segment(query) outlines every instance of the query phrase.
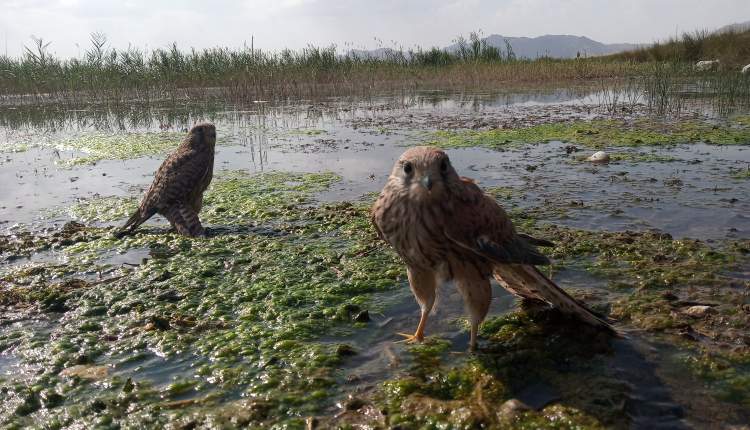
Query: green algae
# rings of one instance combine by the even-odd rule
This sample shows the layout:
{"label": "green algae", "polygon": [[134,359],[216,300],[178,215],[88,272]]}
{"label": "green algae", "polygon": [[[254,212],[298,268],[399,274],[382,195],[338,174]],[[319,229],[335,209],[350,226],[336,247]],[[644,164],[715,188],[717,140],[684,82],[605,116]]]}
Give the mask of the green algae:
{"label": "green algae", "polygon": [[[218,174],[204,195],[204,207],[200,215],[203,223],[226,225],[231,224],[245,225],[255,222],[269,222],[274,220],[280,223],[300,220],[302,206],[312,203],[311,197],[315,194],[326,190],[334,183],[340,180],[340,177],[329,172],[305,174],[298,173],[276,172],[262,173],[253,175],[238,171],[229,171]],[[137,207],[137,197],[110,197],[96,197],[80,201],[67,210],[71,217],[82,222],[110,222],[126,219]]]}
{"label": "green algae", "polygon": [[648,146],[669,145],[699,142],[715,144],[750,144],[750,127],[741,122],[731,122],[720,126],[706,122],[693,120],[675,121],[660,121],[649,119],[637,119],[628,121],[604,120],[551,123],[532,126],[527,128],[507,129],[496,129],[484,131],[435,131],[428,143],[445,148],[484,147],[497,149],[507,145],[556,141],[573,143],[593,148],[601,148],[615,146]]}
{"label": "green algae", "polygon": [[750,168],[746,169],[738,170],[732,172],[731,176],[736,179],[750,179]]}
{"label": "green algae", "polygon": [[72,219],[85,223],[100,222],[111,222],[125,219],[133,213],[138,208],[138,200],[134,197],[97,197],[81,200],[66,210]]}
{"label": "green algae", "polygon": [[[626,387],[607,375],[605,361],[597,355],[608,351],[606,336],[602,337],[593,332],[591,336],[573,336],[573,331],[581,329],[569,324],[557,313],[532,314],[524,312],[518,312],[490,319],[481,327],[482,335],[488,342],[478,354],[465,357],[464,363],[447,363],[445,342],[433,340],[424,345],[411,347],[409,352],[413,357],[413,363],[404,376],[384,382],[380,400],[388,412],[389,424],[407,428],[621,428],[627,424],[623,417],[613,412],[609,405],[625,400]],[[531,384],[548,384],[560,393],[562,402],[543,407],[538,411],[509,411],[502,406]],[[581,393],[574,381],[585,379],[595,382],[600,389]]]}
{"label": "green algae", "polygon": [[[45,371],[22,382],[0,381],[9,401],[0,408],[0,423],[22,426],[35,421],[50,426],[130,425],[135,426],[305,426],[303,417],[327,413],[333,398],[343,390],[338,369],[357,356],[339,343],[321,342],[321,338],[356,334],[366,323],[354,321],[360,310],[378,310],[370,295],[404,287],[404,268],[398,259],[375,235],[368,221],[369,200],[316,205],[314,196],[339,180],[332,174],[292,174],[252,175],[230,172],[217,178],[206,198],[202,216],[215,231],[202,240],[146,231],[116,240],[108,228],[79,228],[71,240],[54,242],[67,264],[37,263],[0,270],[3,290],[12,292],[5,305],[36,308],[61,318],[53,334],[43,331],[30,335],[20,328],[0,333],[0,348]],[[493,318],[483,325],[481,334],[487,345],[481,354],[455,362],[447,342],[436,339],[408,349],[413,361],[406,374],[385,382],[375,396],[387,412],[386,423],[404,428],[439,427],[470,428],[483,424],[501,428],[620,428],[628,423],[618,407],[628,389],[606,372],[607,342],[594,334],[581,336],[580,327],[567,325],[554,314],[535,314],[529,311]],[[553,270],[584,268],[618,294],[612,308],[599,309],[631,324],[671,334],[685,326],[670,313],[681,308],[664,295],[673,290],[684,299],[703,299],[698,287],[729,288],[732,281],[723,274],[745,258],[747,246],[742,242],[720,248],[692,240],[676,240],[657,232],[593,232],[538,223],[534,218],[514,210],[514,222],[525,232],[558,242],[550,251],[556,262]],[[560,400],[539,410],[506,416],[498,407],[538,380],[560,392]],[[192,357],[177,378],[156,386],[131,369],[159,357],[168,365],[180,362],[186,355]],[[719,397],[738,402],[745,372],[739,364],[728,362],[734,372],[713,376]],[[112,374],[99,383],[60,376],[64,369],[83,364],[110,366]],[[108,263],[109,255],[140,251],[149,257],[136,267]],[[514,198],[512,191],[501,188],[492,191],[499,198]],[[597,388],[579,393],[581,381],[588,381]],[[110,210],[84,212],[114,218]],[[254,228],[216,228],[224,223]],[[671,322],[648,325],[658,318],[668,318]],[[687,346],[688,356],[696,356],[698,350]],[[79,278],[76,289],[64,283]],[[597,296],[586,301],[597,307]],[[24,243],[39,242],[31,235]]]}
{"label": "green algae", "polygon": [[31,147],[27,144],[10,142],[5,142],[0,145],[0,153],[19,153],[29,151],[27,150]]}
{"label": "green algae", "polygon": [[299,129],[295,129],[288,131],[288,134],[293,135],[297,135],[316,136],[320,135],[328,133],[327,132],[327,131],[323,129],[316,129],[312,128],[308,129],[300,128]]}
{"label": "green algae", "polygon": [[311,203],[311,195],[327,190],[332,184],[340,180],[339,176],[329,172],[305,174],[280,172],[273,172],[251,175],[240,172],[227,172],[220,175],[205,194],[204,201],[206,208],[201,215],[207,222],[224,224],[237,223],[245,223],[249,221],[268,221],[273,219],[290,221],[298,218],[299,206]]}
{"label": "green algae", "polygon": [[646,163],[651,162],[655,162],[662,163],[679,161],[680,160],[674,157],[642,152],[635,153],[631,152],[617,152],[610,154],[610,160],[614,162]]}
{"label": "green algae", "polygon": [[691,373],[702,380],[704,384],[708,385],[715,396],[723,400],[737,403],[750,408],[750,355],[742,357],[731,357],[726,354],[717,353],[704,350],[697,354],[687,354],[682,356],[682,365],[688,368]]}
{"label": "green algae", "polygon": [[[103,422],[115,425],[151,426],[178,423],[208,424],[222,408],[240,397],[258,399],[258,412],[247,417],[247,423],[281,423],[294,426],[300,416],[319,413],[336,391],[336,369],[350,357],[339,345],[315,342],[323,335],[343,330],[358,331],[366,323],[354,321],[354,315],[369,306],[368,294],[399,288],[404,272],[395,255],[378,242],[368,224],[367,203],[348,203],[313,206],[312,194],[325,189],[338,178],[329,174],[296,174],[250,175],[231,174],[219,180],[204,201],[207,221],[234,223],[239,219],[276,226],[274,231],[225,231],[203,239],[190,239],[171,234],[156,235],[145,232],[120,239],[112,237],[108,228],[91,228],[86,239],[60,247],[67,263],[61,271],[51,262],[0,269],[8,306],[22,304],[59,315],[53,336],[42,332],[32,337],[24,336],[22,327],[0,333],[0,342],[24,362],[44,369],[41,374],[29,375],[26,383],[3,381],[0,388],[12,399],[0,409],[0,419],[5,425],[22,426],[30,423],[90,426]],[[178,361],[187,353],[192,357],[181,378],[163,386],[151,386],[137,372],[110,376],[101,384],[63,378],[60,371],[79,364],[109,365],[117,372],[123,366],[160,356],[166,362]],[[146,249],[151,256],[135,267],[109,264],[106,255]],[[79,283],[80,288],[65,288],[54,280],[95,273],[100,280]],[[29,386],[39,386],[53,401],[44,401],[38,392],[28,393]],[[50,294],[56,307],[43,306]],[[113,211],[85,211],[110,216]],[[233,201],[236,208],[217,210]],[[54,393],[64,396],[64,401],[55,401]]]}
{"label": "green algae", "polygon": [[88,134],[66,139],[60,142],[52,143],[56,149],[77,151],[85,154],[68,160],[64,160],[62,164],[70,166],[85,164],[93,164],[103,159],[116,160],[123,160],[163,154],[177,147],[184,136],[184,133],[168,132],[150,132],[142,133],[100,134],[101,133]]}

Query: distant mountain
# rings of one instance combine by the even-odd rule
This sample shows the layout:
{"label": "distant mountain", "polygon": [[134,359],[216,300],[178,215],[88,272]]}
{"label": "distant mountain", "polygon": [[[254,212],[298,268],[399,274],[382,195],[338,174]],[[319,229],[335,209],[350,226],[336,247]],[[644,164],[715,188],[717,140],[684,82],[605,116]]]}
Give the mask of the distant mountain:
{"label": "distant mountain", "polygon": [[[582,36],[562,35],[546,35],[532,38],[526,37],[509,37],[493,34],[483,39],[490,45],[495,47],[506,53],[506,40],[509,42],[517,58],[526,58],[533,59],[541,57],[566,58],[575,58],[578,54],[588,57],[604,55],[635,49],[641,45],[627,43],[613,44],[605,44]],[[374,50],[352,50],[347,54],[354,55],[360,58],[373,58],[377,59],[392,58],[401,54],[398,50],[387,48],[379,48]],[[447,52],[456,52],[458,48],[457,43],[444,48]],[[409,57],[408,52],[402,52],[405,58]]]}
{"label": "distant mountain", "polygon": [[[605,44],[583,36],[563,35],[546,35],[532,38],[526,37],[508,37],[494,34],[484,38],[487,44],[499,48],[505,53],[506,49],[506,40],[510,45],[516,57],[533,59],[541,57],[566,58],[574,58],[578,55],[588,57],[605,55],[638,48],[637,44],[622,43],[616,44]],[[453,53],[458,48],[455,44],[445,48]]]}
{"label": "distant mountain", "polygon": [[743,31],[750,30],[750,21],[744,21],[746,22],[736,23],[724,26],[716,30],[716,33],[722,33],[730,31],[742,32]]}

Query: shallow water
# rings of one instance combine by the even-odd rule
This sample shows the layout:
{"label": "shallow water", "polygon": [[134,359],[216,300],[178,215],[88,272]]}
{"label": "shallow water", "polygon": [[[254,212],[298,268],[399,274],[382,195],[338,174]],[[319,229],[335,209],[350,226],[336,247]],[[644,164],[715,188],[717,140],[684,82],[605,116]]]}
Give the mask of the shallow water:
{"label": "shallow water", "polygon": [[[180,132],[198,119],[209,119],[217,125],[218,139],[215,174],[231,171],[335,172],[343,180],[316,197],[323,202],[354,200],[381,189],[393,164],[405,147],[420,142],[443,123],[461,123],[473,117],[524,120],[529,112],[539,111],[544,118],[594,119],[603,116],[592,95],[562,90],[548,94],[425,94],[414,97],[381,98],[362,102],[333,101],[274,106],[264,104],[168,116],[157,108],[127,125],[113,113],[70,112],[51,122],[31,116],[20,122],[18,112],[7,114],[0,129],[6,146],[22,140],[29,150],[0,153],[0,229],[10,234],[27,229],[38,231],[60,225],[72,219],[68,207],[88,198],[141,195],[164,156],[159,155],[123,160],[101,160],[92,165],[66,166],[64,162],[83,154],[54,146],[55,142],[97,132],[116,133],[166,130]],[[599,231],[657,230],[670,235],[711,241],[750,237],[750,181],[732,176],[750,164],[750,144],[727,146],[694,143],[665,147],[607,147],[608,152],[628,155],[668,157],[671,161],[619,161],[597,166],[577,158],[593,151],[584,147],[570,154],[562,141],[511,146],[501,151],[478,148],[453,149],[448,152],[457,171],[478,181],[482,187],[507,189],[507,197],[499,201],[509,209],[534,210],[543,222]],[[611,377],[629,383],[630,398],[623,407],[634,428],[676,428],[705,424],[715,418],[685,404],[684,391],[699,389],[700,381],[675,377],[669,361],[680,352],[646,334],[634,332],[629,338],[614,342],[614,353],[605,359]],[[384,311],[370,314],[373,322],[355,333],[322,335],[321,344],[348,342],[360,353],[338,371],[337,397],[374,390],[382,382],[409,367],[408,347],[394,341],[396,332],[411,332],[418,322],[418,309],[405,285],[398,293],[376,293],[371,299]],[[137,358],[104,354],[95,364],[113,364],[111,375],[148,381],[157,388],[178,380],[192,377],[199,358],[188,352],[163,358],[158,351],[148,350]],[[428,327],[428,334],[450,341],[455,366],[464,361],[468,337],[462,321],[463,305],[454,288],[448,286],[441,291],[440,303]],[[590,274],[575,268],[562,268],[554,278],[563,288],[584,289],[605,297],[616,295]],[[121,253],[116,251],[101,254],[98,263],[114,267],[137,266],[149,257],[149,249],[138,248]],[[490,315],[503,315],[516,307],[513,297],[495,286]],[[11,349],[0,353],[0,378],[14,379],[20,360]],[[65,261],[66,256],[52,251],[0,264],[0,270],[34,261]],[[543,386],[517,396],[556,398]],[[22,323],[29,332],[40,328],[34,323],[19,322],[0,325],[0,334]],[[180,400],[210,393],[210,387],[197,394],[178,396]],[[124,220],[93,222],[98,225],[118,225]],[[732,419],[748,417],[733,407]],[[149,223],[164,228],[164,220],[157,217]]]}

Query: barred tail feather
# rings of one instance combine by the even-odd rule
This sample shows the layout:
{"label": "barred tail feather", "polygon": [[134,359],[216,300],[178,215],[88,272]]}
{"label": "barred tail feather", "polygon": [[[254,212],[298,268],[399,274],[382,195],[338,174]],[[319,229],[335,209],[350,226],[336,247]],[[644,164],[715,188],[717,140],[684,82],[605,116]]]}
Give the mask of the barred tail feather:
{"label": "barred tail feather", "polygon": [[515,264],[498,265],[494,273],[495,279],[507,290],[516,295],[524,298],[543,301],[557,308],[561,311],[593,326],[602,328],[614,334],[619,334],[603,317],[598,315],[576,300],[558,286],[535,267],[531,265]]}
{"label": "barred tail feather", "polygon": [[193,208],[183,203],[179,203],[171,206],[164,211],[164,215],[179,234],[187,236],[203,236],[205,233],[197,214]]}
{"label": "barred tail feather", "polygon": [[150,213],[145,216],[142,215],[140,208],[134,212],[123,226],[115,232],[115,237],[120,238],[132,232],[153,215],[155,211]]}

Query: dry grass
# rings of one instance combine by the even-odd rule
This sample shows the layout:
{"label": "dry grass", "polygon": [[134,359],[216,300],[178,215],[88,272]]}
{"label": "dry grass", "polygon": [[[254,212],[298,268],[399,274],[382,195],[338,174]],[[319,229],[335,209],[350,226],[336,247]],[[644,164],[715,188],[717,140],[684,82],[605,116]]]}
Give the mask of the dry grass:
{"label": "dry grass", "polygon": [[485,44],[475,35],[457,52],[452,54],[441,50],[393,51],[384,58],[363,58],[352,55],[337,55],[335,48],[309,47],[300,51],[265,52],[249,49],[234,50],[225,48],[183,51],[174,46],[149,53],[135,49],[120,51],[105,48],[107,39],[95,33],[92,37],[92,47],[83,58],[62,60],[48,54],[48,44],[38,38],[21,58],[0,57],[0,101],[12,103],[53,101],[57,102],[88,101],[148,100],[184,97],[188,95],[236,100],[275,99],[367,93],[392,90],[438,88],[442,89],[469,88],[497,89],[512,85],[537,84],[557,85],[583,81],[631,76],[644,72],[644,66],[633,62],[596,59],[556,60],[552,59],[520,60]]}
{"label": "dry grass", "polygon": [[743,66],[750,63],[750,30],[740,31],[730,31],[711,33],[704,31],[700,31],[692,33],[685,33],[679,38],[673,38],[665,42],[660,42],[648,47],[612,55],[608,57],[614,60],[642,62],[681,62],[694,63],[701,60],[711,60],[716,59],[720,60],[723,69],[737,71]]}

